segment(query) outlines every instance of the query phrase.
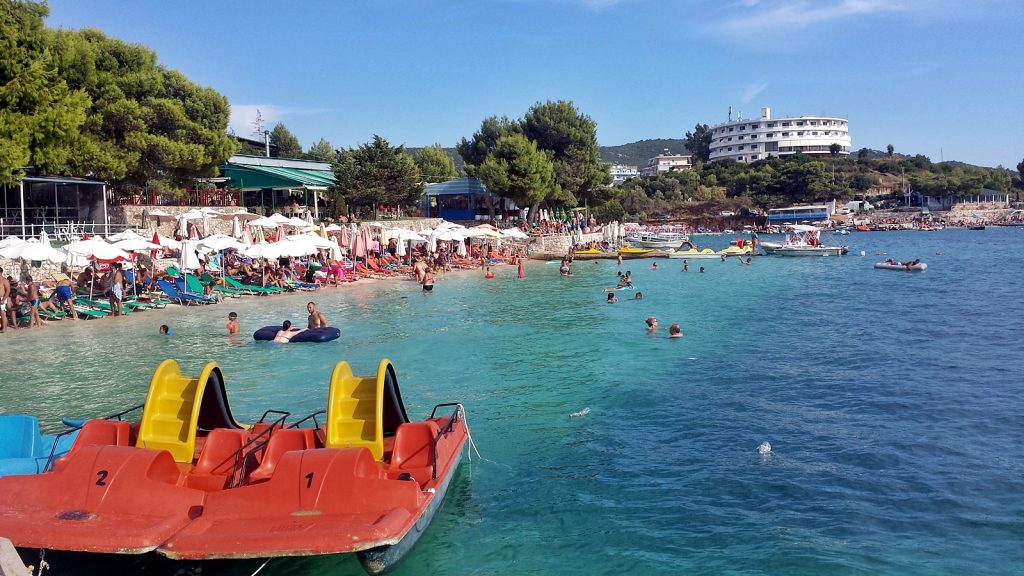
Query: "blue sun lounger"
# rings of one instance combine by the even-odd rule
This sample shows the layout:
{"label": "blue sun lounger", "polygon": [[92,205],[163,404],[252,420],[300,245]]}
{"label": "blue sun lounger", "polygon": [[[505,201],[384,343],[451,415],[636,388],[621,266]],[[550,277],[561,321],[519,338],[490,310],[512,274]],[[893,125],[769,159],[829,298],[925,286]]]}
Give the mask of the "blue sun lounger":
{"label": "blue sun lounger", "polygon": [[178,290],[176,286],[165,280],[158,280],[157,285],[164,293],[170,299],[183,305],[206,304],[214,302],[202,296],[189,293],[184,293]]}

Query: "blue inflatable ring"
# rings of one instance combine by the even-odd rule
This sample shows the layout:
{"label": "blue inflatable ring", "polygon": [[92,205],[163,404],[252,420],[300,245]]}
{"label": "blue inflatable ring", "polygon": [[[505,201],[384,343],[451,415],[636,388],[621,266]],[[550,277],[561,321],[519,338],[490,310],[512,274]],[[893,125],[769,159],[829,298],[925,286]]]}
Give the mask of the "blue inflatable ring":
{"label": "blue inflatable ring", "polygon": [[[326,342],[334,340],[340,337],[340,329],[333,327],[327,327],[323,328],[318,328],[306,329],[292,337],[289,342]],[[254,340],[273,341],[281,326],[266,326],[257,330],[253,335]]]}

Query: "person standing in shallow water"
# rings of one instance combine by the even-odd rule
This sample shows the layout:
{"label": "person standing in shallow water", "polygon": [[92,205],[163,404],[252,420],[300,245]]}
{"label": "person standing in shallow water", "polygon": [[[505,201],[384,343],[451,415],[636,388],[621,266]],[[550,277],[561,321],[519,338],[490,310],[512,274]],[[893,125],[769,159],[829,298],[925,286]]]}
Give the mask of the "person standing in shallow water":
{"label": "person standing in shallow water", "polygon": [[422,290],[425,292],[431,292],[433,288],[434,284],[434,271],[429,267],[424,273],[422,281]]}
{"label": "person standing in shallow water", "polygon": [[518,277],[521,279],[525,279],[526,276],[525,271],[524,263],[522,257],[517,258],[518,262]]}

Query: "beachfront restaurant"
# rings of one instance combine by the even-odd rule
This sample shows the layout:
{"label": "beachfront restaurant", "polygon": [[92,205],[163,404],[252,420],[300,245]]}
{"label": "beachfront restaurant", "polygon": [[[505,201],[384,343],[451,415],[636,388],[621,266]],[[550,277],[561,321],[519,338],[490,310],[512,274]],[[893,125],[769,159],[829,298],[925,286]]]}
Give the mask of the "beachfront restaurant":
{"label": "beachfront restaurant", "polygon": [[109,223],[107,186],[105,182],[73,177],[31,175],[23,178],[19,183],[0,187],[0,237],[15,235],[25,238],[38,236],[44,231],[53,239],[68,240],[84,233],[106,233]]}
{"label": "beachfront restaurant", "polygon": [[475,177],[461,177],[444,182],[427,184],[424,199],[424,212],[427,217],[441,218],[450,221],[467,221],[490,220],[491,206],[493,206],[496,219],[508,218],[509,214],[518,214],[518,207],[510,200],[488,192],[485,186]]}
{"label": "beachfront restaurant", "polygon": [[326,208],[323,203],[326,190],[335,183],[334,174],[329,163],[314,161],[241,155],[234,155],[219,167],[221,174],[228,179],[225,184],[227,188],[241,195],[241,204],[248,209],[267,214],[278,211],[290,216],[299,216],[308,211],[316,218],[320,218],[320,212]]}
{"label": "beachfront restaurant", "polygon": [[768,213],[768,224],[782,224],[804,222],[814,222],[821,221],[826,222],[830,220],[830,216],[835,212],[836,206],[835,199],[827,203],[823,204],[790,206],[790,207],[770,209]]}

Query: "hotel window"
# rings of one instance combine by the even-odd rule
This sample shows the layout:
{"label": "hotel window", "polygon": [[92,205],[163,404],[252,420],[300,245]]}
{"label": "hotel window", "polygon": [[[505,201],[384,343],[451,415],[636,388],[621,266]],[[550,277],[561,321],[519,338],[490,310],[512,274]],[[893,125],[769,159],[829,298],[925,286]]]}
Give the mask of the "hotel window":
{"label": "hotel window", "polygon": [[758,126],[757,124],[751,124],[750,127],[751,130],[756,130]]}
{"label": "hotel window", "polygon": [[804,132],[803,131],[799,131],[798,133],[797,131],[797,136],[803,136],[804,134]]}
{"label": "hotel window", "polygon": [[744,135],[743,137],[742,135],[738,137],[738,140],[742,140],[744,139]]}
{"label": "hotel window", "polygon": [[739,129],[740,131],[744,131],[745,130],[745,126],[740,126]]}
{"label": "hotel window", "polygon": [[788,137],[789,135],[789,133],[788,132],[784,132],[780,135],[783,137]]}
{"label": "hotel window", "polygon": [[817,136],[819,132],[815,131],[811,133],[812,135]]}
{"label": "hotel window", "polygon": [[776,133],[770,132],[766,134],[767,139],[768,138],[774,138]]}
{"label": "hotel window", "polygon": [[773,128],[775,127],[775,123],[773,121],[772,123],[768,123],[767,126],[769,128]]}
{"label": "hotel window", "polygon": [[801,121],[800,121],[796,123],[796,126],[802,126],[805,124]]}
{"label": "hotel window", "polygon": [[734,129],[731,126],[729,129],[729,132],[733,132]]}
{"label": "hotel window", "polygon": [[750,137],[750,139],[757,139],[758,137],[758,135],[756,134],[752,134]]}
{"label": "hotel window", "polygon": [[741,146],[738,146],[738,150],[744,150],[744,146],[743,145],[739,145]]}
{"label": "hotel window", "polygon": [[752,155],[751,158],[751,160],[757,160],[759,159],[759,155]]}
{"label": "hotel window", "polygon": [[790,122],[782,122],[782,125],[783,127],[790,126]]}

